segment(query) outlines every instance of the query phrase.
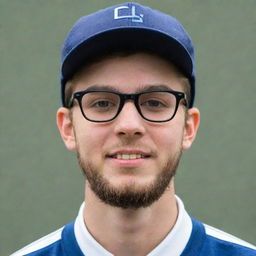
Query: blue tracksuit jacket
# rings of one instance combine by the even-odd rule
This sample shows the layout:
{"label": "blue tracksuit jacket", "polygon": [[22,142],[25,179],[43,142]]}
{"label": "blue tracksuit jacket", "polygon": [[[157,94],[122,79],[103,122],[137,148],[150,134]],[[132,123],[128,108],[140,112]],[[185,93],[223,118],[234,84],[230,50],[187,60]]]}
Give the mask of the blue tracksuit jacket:
{"label": "blue tracksuit jacket", "polygon": [[[250,248],[244,245],[239,244],[239,239],[237,243],[229,242],[211,235],[207,234],[205,228],[204,224],[192,218],[193,229],[189,240],[181,256],[256,256],[256,249]],[[61,229],[35,242],[21,250],[10,256],[84,256],[77,243],[74,232],[74,221]]]}

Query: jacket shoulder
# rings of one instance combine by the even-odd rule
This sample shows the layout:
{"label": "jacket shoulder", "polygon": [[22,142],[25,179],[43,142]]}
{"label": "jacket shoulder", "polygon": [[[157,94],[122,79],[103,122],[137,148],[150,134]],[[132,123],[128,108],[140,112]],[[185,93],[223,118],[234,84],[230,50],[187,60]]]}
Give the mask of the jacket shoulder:
{"label": "jacket shoulder", "polygon": [[35,241],[16,252],[10,255],[11,256],[37,256],[46,255],[46,252],[48,256],[63,255],[57,252],[60,251],[60,243],[63,227],[59,229],[45,236],[40,239]]}
{"label": "jacket shoulder", "polygon": [[208,249],[218,254],[215,255],[223,255],[242,256],[256,256],[256,247],[253,245],[225,232],[211,226],[204,224],[206,234],[207,238],[207,245]]}

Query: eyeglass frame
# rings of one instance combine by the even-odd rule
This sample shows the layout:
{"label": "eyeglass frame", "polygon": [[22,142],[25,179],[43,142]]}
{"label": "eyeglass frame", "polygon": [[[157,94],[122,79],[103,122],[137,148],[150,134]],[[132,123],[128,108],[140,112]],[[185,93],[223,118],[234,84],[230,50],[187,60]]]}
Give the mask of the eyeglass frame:
{"label": "eyeglass frame", "polygon": [[[122,110],[124,105],[127,100],[132,100],[138,112],[143,119],[148,121],[151,122],[158,123],[167,122],[173,119],[175,116],[177,112],[180,103],[184,98],[184,104],[186,108],[188,106],[186,94],[183,92],[171,90],[146,90],[141,92],[130,94],[126,94],[111,90],[94,90],[90,89],[88,90],[79,91],[74,93],[73,93],[68,104],[67,103],[67,108],[69,108],[73,107],[74,99],[76,99],[77,100],[82,114],[85,119],[92,122],[99,123],[109,122],[114,120],[120,113]],[[89,93],[93,93],[94,92],[103,92],[112,93],[119,96],[120,100],[118,109],[114,117],[103,121],[90,119],[85,114],[83,110],[82,103],[82,99],[85,94]],[[172,116],[168,119],[159,121],[153,120],[147,118],[143,115],[139,105],[139,99],[140,95],[142,95],[146,93],[151,93],[154,92],[166,92],[171,94],[175,96],[176,100],[176,104],[175,109]]]}

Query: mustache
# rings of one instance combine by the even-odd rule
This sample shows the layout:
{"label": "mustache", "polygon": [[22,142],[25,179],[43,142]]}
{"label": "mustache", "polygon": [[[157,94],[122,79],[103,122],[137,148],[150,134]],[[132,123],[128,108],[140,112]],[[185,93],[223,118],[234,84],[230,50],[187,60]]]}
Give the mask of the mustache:
{"label": "mustache", "polygon": [[133,142],[129,142],[125,143],[121,142],[120,143],[116,143],[107,147],[108,148],[103,149],[103,154],[106,155],[110,153],[111,152],[119,150],[127,149],[131,149],[135,150],[149,153],[151,155],[157,155],[157,150],[148,145],[144,143]]}

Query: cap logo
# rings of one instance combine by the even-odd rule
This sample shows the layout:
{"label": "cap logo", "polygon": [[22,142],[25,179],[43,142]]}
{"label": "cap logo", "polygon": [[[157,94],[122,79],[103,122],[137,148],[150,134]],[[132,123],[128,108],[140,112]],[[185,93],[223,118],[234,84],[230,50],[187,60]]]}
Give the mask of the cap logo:
{"label": "cap logo", "polygon": [[[136,9],[134,5],[130,7],[126,6],[124,6],[116,7],[114,10],[114,18],[115,20],[122,19],[129,19],[133,22],[138,22],[142,23],[143,21],[143,14],[136,14]],[[125,11],[124,10],[124,9],[129,9]]]}

